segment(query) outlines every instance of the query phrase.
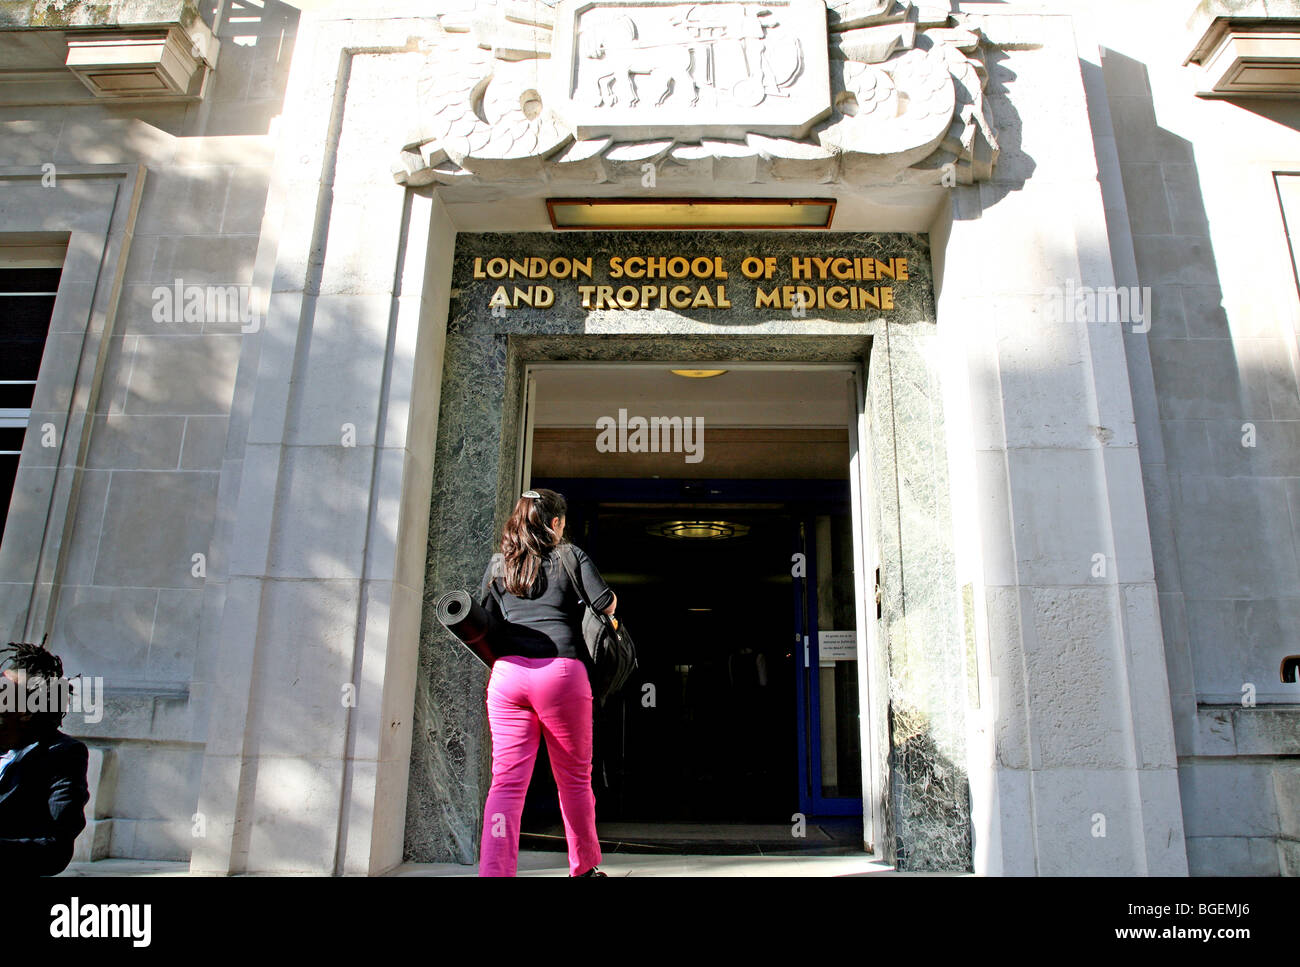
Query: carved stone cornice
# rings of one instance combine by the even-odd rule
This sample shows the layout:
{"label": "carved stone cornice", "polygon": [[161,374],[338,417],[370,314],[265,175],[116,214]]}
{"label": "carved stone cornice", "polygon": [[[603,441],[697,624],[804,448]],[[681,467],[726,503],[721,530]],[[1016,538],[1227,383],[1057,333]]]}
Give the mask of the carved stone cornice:
{"label": "carved stone cornice", "polygon": [[542,181],[604,183],[641,178],[646,161],[665,175],[737,184],[796,181],[852,185],[969,184],[989,177],[998,155],[997,137],[986,98],[985,38],[959,15],[894,0],[774,0],[770,3],[564,0],[555,5],[509,1],[486,9],[477,3],[465,15],[441,15],[441,30],[418,80],[418,112],[393,171],[397,182],[408,185],[517,183]]}
{"label": "carved stone cornice", "polygon": [[[24,67],[18,72],[10,72],[9,81],[24,85],[23,98],[35,98],[28,103],[71,104],[54,76],[55,68],[64,67],[99,101],[199,101],[204,97],[218,62],[220,43],[200,15],[195,0],[110,0],[93,3],[53,0],[38,2],[0,2],[0,65],[6,64],[6,55],[16,50]],[[26,44],[22,39],[28,32],[40,32],[58,39],[61,43]]]}
{"label": "carved stone cornice", "polygon": [[1197,95],[1208,98],[1223,97],[1300,95],[1300,0],[1201,0],[1188,22],[1188,29],[1196,40],[1183,65],[1196,65]]}

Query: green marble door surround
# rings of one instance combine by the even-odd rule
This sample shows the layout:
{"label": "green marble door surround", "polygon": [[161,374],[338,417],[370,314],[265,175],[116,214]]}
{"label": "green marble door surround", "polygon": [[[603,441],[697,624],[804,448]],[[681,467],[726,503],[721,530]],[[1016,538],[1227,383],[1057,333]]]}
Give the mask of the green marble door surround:
{"label": "green marble door surround", "polygon": [[[445,590],[476,585],[514,500],[525,364],[538,360],[860,362],[865,376],[870,491],[865,510],[881,565],[882,617],[878,625],[879,655],[870,656],[872,748],[889,752],[863,770],[879,777],[876,810],[885,828],[876,845],[883,858],[910,870],[970,870],[972,851],[965,739],[967,666],[954,556],[945,437],[936,355],[934,298],[928,238],[914,234],[693,232],[461,234],[457,239],[438,422],[405,836],[405,857],[412,861],[476,863],[491,757],[484,702],[487,674],[435,621],[432,604]],[[541,310],[523,306],[493,315],[488,300],[501,281],[473,279],[473,258],[586,256],[603,265],[610,255],[634,253],[725,256],[732,309],[583,309],[573,281],[554,281],[555,304]],[[894,311],[858,313],[753,309],[753,294],[733,270],[744,256],[824,255],[832,251],[881,258],[908,257],[909,281],[896,286]]]}

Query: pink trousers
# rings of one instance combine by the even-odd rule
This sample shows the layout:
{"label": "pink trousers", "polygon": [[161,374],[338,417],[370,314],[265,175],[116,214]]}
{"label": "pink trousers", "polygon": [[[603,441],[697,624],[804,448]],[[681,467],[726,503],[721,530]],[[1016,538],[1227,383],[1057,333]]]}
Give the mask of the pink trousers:
{"label": "pink trousers", "polygon": [[538,749],[539,736],[544,734],[557,788],[567,840],[570,875],[582,874],[602,861],[595,824],[595,796],[591,784],[593,737],[593,698],[586,667],[577,658],[532,658],[505,655],[494,663],[487,689],[487,708],[493,747],[492,785],[486,801],[481,845],[480,876],[514,876],[517,872],[521,816]]}

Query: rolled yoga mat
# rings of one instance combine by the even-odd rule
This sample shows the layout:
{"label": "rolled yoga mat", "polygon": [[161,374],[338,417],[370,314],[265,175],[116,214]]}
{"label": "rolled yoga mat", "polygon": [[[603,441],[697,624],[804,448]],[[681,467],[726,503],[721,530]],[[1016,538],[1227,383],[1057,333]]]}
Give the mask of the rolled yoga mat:
{"label": "rolled yoga mat", "polygon": [[445,594],[436,602],[436,615],[442,625],[467,647],[472,654],[490,668],[498,656],[490,643],[497,624],[496,619],[478,603],[468,591],[456,590]]}

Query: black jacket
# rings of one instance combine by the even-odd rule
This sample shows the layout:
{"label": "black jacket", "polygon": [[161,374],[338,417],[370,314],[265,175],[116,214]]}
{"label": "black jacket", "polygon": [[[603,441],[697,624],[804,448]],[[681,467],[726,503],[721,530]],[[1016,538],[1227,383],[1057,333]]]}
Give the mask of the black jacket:
{"label": "black jacket", "polygon": [[75,840],[86,825],[84,811],[89,799],[87,779],[88,748],[81,742],[58,731],[23,748],[0,775],[0,875],[51,876],[63,871],[71,861]]}
{"label": "black jacket", "polygon": [[[517,655],[536,658],[563,657],[588,660],[581,630],[584,611],[577,591],[553,548],[544,555],[539,577],[529,598],[518,597],[505,590],[502,554],[495,554],[485,570],[479,590],[479,603],[501,623],[493,641],[499,655]],[[573,553],[573,568],[596,609],[603,611],[614,599],[614,595],[589,557],[577,545],[568,544]],[[492,593],[492,584],[495,577],[500,597]]]}

